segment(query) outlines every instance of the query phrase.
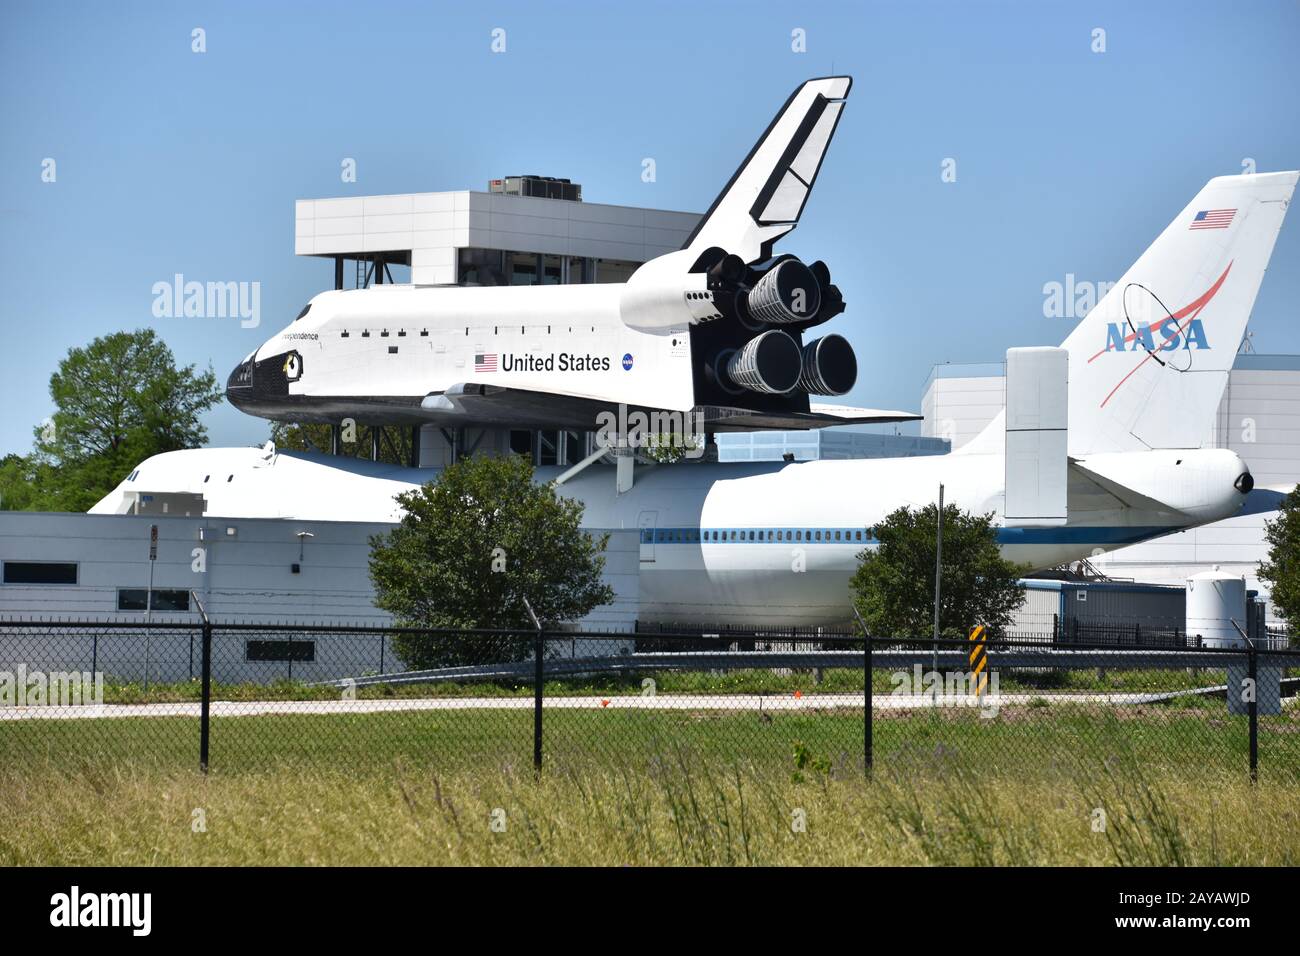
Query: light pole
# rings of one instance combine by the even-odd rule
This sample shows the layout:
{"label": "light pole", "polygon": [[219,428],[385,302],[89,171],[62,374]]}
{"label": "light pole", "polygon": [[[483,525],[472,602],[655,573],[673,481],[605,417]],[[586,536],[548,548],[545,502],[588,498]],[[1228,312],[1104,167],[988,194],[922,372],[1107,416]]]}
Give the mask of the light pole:
{"label": "light pole", "polygon": [[932,672],[938,673],[938,642],[940,638],[941,563],[943,531],[944,497],[944,487],[941,482],[939,489],[937,521],[933,621],[933,635]]}

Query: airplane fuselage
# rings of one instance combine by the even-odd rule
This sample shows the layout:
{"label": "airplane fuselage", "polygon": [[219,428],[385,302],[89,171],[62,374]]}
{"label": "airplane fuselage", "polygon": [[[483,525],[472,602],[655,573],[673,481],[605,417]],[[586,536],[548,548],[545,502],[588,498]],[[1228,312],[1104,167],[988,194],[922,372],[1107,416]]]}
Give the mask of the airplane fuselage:
{"label": "airplane fuselage", "polygon": [[[1030,569],[1047,568],[1236,514],[1246,497],[1234,484],[1247,469],[1235,452],[1212,450],[1101,455],[1085,463],[1120,483],[1159,485],[1167,509],[1129,507],[1075,468],[1069,475],[1069,522],[1059,527],[1008,527],[1001,519],[1005,461],[1000,451],[914,458],[743,465],[682,464],[639,468],[631,491],[617,493],[612,468],[595,465],[561,485],[560,493],[584,504],[583,526],[593,530],[638,529],[638,619],[649,622],[714,624],[723,622],[807,625],[842,623],[850,615],[849,582],[862,551],[876,546],[869,530],[898,507],[933,504],[943,482],[946,501],[966,511],[992,514],[1003,556]],[[267,456],[252,448],[173,452],[150,459],[92,511],[123,511],[122,491],[163,489],[204,494],[209,516],[337,519],[342,501],[353,520],[396,521],[401,516],[393,495],[436,478],[439,472],[287,452]],[[537,480],[552,481],[563,469],[542,468]]]}

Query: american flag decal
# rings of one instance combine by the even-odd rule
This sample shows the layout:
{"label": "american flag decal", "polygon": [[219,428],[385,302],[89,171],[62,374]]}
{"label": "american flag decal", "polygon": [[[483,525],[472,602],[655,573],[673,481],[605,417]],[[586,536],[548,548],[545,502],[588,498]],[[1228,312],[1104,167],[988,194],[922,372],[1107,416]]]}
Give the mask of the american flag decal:
{"label": "american flag decal", "polygon": [[493,372],[497,371],[498,363],[498,356],[496,353],[480,354],[475,355],[474,360],[475,364],[474,368],[475,372]]}
{"label": "american flag decal", "polygon": [[1205,210],[1196,213],[1190,225],[1190,230],[1211,229],[1225,229],[1231,224],[1237,210],[1231,209]]}

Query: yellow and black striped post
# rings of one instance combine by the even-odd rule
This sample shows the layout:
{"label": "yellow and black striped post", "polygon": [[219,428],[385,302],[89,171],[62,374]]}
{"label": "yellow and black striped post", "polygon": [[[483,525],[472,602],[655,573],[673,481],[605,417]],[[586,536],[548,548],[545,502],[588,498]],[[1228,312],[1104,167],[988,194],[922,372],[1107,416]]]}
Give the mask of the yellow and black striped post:
{"label": "yellow and black striped post", "polygon": [[988,677],[987,666],[986,637],[986,628],[982,625],[978,625],[971,632],[969,636],[970,645],[969,658],[971,673],[975,687],[975,696],[982,696],[987,686]]}

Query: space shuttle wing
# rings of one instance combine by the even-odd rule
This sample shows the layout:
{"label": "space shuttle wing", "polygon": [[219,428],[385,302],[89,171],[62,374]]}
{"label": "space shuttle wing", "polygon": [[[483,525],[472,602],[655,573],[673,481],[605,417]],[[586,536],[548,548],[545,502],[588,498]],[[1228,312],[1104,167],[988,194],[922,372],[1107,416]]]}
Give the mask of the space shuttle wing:
{"label": "space shuttle wing", "polygon": [[840,425],[893,423],[920,420],[923,415],[902,411],[858,408],[848,406],[811,404],[808,412],[790,411],[757,411],[748,409],[705,406],[701,409],[706,427],[718,431],[790,430],[812,429]]}
{"label": "space shuttle wing", "polygon": [[[450,426],[597,429],[602,412],[620,416],[620,405],[608,400],[560,393],[462,382],[442,392],[427,395],[421,404],[421,410],[430,422]],[[807,412],[767,411],[706,405],[696,407],[692,412],[706,429],[719,431],[782,430],[806,429],[849,424],[874,424],[920,420],[923,416],[911,412],[813,404]],[[626,416],[638,411],[648,414],[659,413],[664,409],[638,406],[622,406],[621,413]]]}
{"label": "space shuttle wing", "polygon": [[811,79],[795,90],[682,247],[699,253],[716,246],[751,263],[771,258],[773,243],[796,227],[833,136],[852,83],[851,76]]}

